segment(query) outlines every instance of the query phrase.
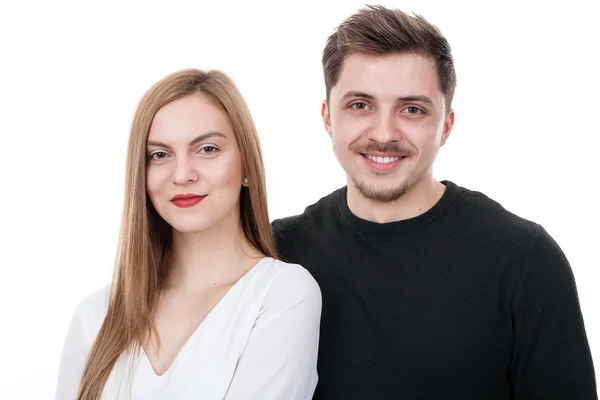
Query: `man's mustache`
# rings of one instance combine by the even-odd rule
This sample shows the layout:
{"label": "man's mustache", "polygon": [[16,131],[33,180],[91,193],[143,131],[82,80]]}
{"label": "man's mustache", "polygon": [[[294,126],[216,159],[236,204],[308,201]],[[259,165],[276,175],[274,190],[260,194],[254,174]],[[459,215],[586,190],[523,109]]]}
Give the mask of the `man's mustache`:
{"label": "man's mustache", "polygon": [[363,154],[371,152],[375,152],[391,154],[395,156],[407,157],[413,155],[413,152],[410,150],[400,146],[398,144],[389,142],[391,143],[371,143],[364,145],[356,145],[351,147],[351,150]]}

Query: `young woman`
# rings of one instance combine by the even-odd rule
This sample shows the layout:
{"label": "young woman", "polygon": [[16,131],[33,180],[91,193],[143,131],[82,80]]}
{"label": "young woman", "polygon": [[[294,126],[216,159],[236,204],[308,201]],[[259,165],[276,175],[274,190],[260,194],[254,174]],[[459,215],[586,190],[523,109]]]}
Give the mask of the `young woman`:
{"label": "young woman", "polygon": [[118,254],[113,284],[87,298],[77,308],[67,336],[61,361],[57,393],[57,400],[133,399],[311,400],[317,381],[316,365],[321,307],[321,296],[317,284],[303,267],[277,260],[268,216],[263,162],[256,130],[245,102],[232,81],[220,71],[183,70],[170,75],[155,84],[143,97],[133,120],[127,157],[126,192]]}

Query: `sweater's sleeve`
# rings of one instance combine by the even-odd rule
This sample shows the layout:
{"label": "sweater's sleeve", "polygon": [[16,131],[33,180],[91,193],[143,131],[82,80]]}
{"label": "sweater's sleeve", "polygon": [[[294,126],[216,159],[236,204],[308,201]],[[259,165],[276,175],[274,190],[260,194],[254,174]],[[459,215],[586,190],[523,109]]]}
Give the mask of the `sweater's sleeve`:
{"label": "sweater's sleeve", "polygon": [[247,344],[240,358],[225,400],[311,400],[317,383],[317,374],[316,370],[321,309],[321,293],[317,284],[308,271],[296,264],[290,264],[279,272],[271,285]]}
{"label": "sweater's sleeve", "polygon": [[514,400],[552,399],[597,399],[597,393],[594,369],[581,311],[574,277],[570,266],[564,254],[552,237],[539,225],[529,248],[514,295],[512,304],[514,341],[513,358],[510,374],[513,384]]}

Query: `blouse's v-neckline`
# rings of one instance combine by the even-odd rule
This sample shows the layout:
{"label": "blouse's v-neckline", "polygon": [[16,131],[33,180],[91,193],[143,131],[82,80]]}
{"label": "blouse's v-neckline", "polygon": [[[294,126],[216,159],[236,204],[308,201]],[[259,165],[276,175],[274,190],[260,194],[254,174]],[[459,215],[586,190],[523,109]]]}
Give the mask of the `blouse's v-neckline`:
{"label": "blouse's v-neckline", "polygon": [[263,257],[233,284],[215,305],[208,313],[191,334],[183,345],[179,350],[168,368],[161,374],[156,373],[155,369],[143,346],[140,345],[141,354],[145,361],[148,365],[152,373],[156,378],[160,378],[168,374],[180,356],[184,351],[188,345],[194,338],[207,324],[207,322],[216,311],[225,301],[230,295],[230,294],[240,286],[242,281],[248,279],[260,264],[265,261],[269,257]]}

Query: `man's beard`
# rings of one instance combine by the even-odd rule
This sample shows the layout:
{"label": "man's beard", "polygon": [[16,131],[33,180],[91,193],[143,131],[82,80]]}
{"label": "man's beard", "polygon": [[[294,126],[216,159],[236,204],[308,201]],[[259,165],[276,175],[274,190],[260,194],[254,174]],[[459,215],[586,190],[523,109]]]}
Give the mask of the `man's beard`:
{"label": "man's beard", "polygon": [[381,203],[387,203],[395,201],[401,198],[410,188],[408,181],[404,182],[398,186],[394,187],[380,188],[368,185],[364,182],[358,181],[355,177],[351,177],[352,180],[359,193],[366,198]]}

